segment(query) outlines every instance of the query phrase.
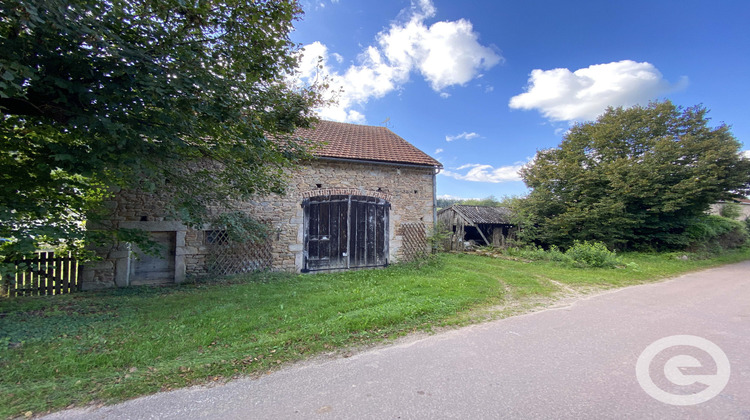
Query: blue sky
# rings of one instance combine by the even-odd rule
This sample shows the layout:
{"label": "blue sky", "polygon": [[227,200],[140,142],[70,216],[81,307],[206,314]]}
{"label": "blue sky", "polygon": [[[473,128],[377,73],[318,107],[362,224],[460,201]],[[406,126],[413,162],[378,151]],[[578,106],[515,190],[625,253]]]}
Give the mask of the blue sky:
{"label": "blue sky", "polygon": [[306,84],[327,75],[338,103],[317,111],[324,119],[372,125],[384,125],[443,163],[444,169],[438,177],[438,195],[467,198],[526,194],[526,189],[516,171],[540,149],[557,146],[571,123],[593,119],[608,106],[630,106],[668,98],[681,107],[702,104],[711,110],[712,125],[727,122],[737,138],[750,148],[750,1],[639,0],[547,1],[347,0],[301,1],[306,15],[295,24],[292,40],[304,46],[300,77]]}

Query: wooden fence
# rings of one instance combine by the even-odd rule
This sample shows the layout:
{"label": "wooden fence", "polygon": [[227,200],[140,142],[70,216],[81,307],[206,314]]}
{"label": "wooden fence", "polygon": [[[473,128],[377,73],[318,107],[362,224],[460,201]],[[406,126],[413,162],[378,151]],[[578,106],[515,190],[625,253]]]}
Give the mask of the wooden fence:
{"label": "wooden fence", "polygon": [[81,267],[71,254],[55,255],[54,251],[42,251],[36,253],[35,258],[25,258],[16,262],[16,274],[7,279],[4,285],[6,294],[10,296],[26,296],[55,295],[79,291],[81,287],[80,276]]}

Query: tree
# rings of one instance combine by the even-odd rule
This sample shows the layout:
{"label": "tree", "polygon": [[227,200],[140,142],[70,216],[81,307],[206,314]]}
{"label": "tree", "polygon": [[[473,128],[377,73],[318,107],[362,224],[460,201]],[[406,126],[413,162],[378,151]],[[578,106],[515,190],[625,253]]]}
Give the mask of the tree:
{"label": "tree", "polygon": [[492,195],[482,199],[440,198],[437,199],[437,208],[447,208],[455,204],[478,206],[501,207],[511,207],[512,203],[518,198],[514,196],[505,196],[499,199]]}
{"label": "tree", "polygon": [[559,147],[538,152],[533,161],[520,172],[531,192],[518,206],[526,222],[526,236],[541,244],[567,247],[575,240],[603,241],[614,249],[645,248],[655,249],[684,247],[689,239],[683,233],[693,220],[708,210],[711,203],[747,194],[750,184],[750,161],[740,155],[740,143],[734,138],[728,126],[708,127],[707,109],[700,106],[683,109],[667,101],[652,103],[648,107],[610,108],[595,121],[575,125],[565,136]]}
{"label": "tree", "polygon": [[320,101],[317,87],[297,88],[288,82],[297,66],[297,47],[288,39],[292,24],[302,13],[297,1],[206,0],[187,2],[179,0],[6,0],[0,8],[0,238],[11,239],[0,244],[0,257],[10,258],[34,249],[39,243],[60,244],[88,238],[81,220],[94,217],[104,198],[117,188],[138,188],[148,191],[165,191],[170,197],[169,210],[176,219],[195,225],[209,220],[208,203],[226,203],[260,194],[283,191],[283,167],[306,155],[305,144],[291,137],[296,128],[309,126],[312,120],[310,109]]}

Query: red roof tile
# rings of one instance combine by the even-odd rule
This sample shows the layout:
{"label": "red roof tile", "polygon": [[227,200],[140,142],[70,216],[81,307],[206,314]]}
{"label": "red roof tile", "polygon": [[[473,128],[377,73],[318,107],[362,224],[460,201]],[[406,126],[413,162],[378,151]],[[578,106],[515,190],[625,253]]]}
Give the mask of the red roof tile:
{"label": "red roof tile", "polygon": [[300,137],[321,145],[321,147],[313,152],[314,156],[346,159],[389,162],[442,167],[440,163],[385,127],[359,125],[320,120],[312,129],[299,129],[296,134]]}

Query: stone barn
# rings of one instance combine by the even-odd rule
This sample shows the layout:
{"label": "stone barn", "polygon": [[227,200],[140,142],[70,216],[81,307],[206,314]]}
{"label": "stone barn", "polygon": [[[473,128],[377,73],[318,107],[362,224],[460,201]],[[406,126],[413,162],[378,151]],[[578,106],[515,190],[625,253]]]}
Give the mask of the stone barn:
{"label": "stone barn", "polygon": [[314,152],[315,158],[288,171],[287,194],[267,196],[239,204],[241,209],[267,225],[272,233],[264,243],[233,243],[223,230],[208,226],[203,229],[191,229],[174,220],[168,220],[155,197],[135,191],[121,191],[107,206],[111,211],[112,227],[139,229],[149,232],[151,238],[162,245],[162,255],[158,257],[145,256],[132,244],[116,244],[100,251],[103,260],[87,265],[83,275],[83,288],[88,289],[135,285],[179,283],[193,276],[233,274],[265,269],[292,272],[314,272],[381,267],[422,254],[428,249],[426,238],[432,228],[436,215],[435,199],[436,175],[441,168],[441,164],[387,128],[325,121],[320,121],[314,129],[300,129],[297,134],[322,146]]}
{"label": "stone barn", "polygon": [[446,241],[445,250],[463,250],[466,242],[472,242],[482,246],[504,247],[507,240],[514,234],[516,229],[511,223],[511,209],[501,207],[459,205],[457,204],[439,211],[437,218],[440,229],[447,232],[451,235]]}

